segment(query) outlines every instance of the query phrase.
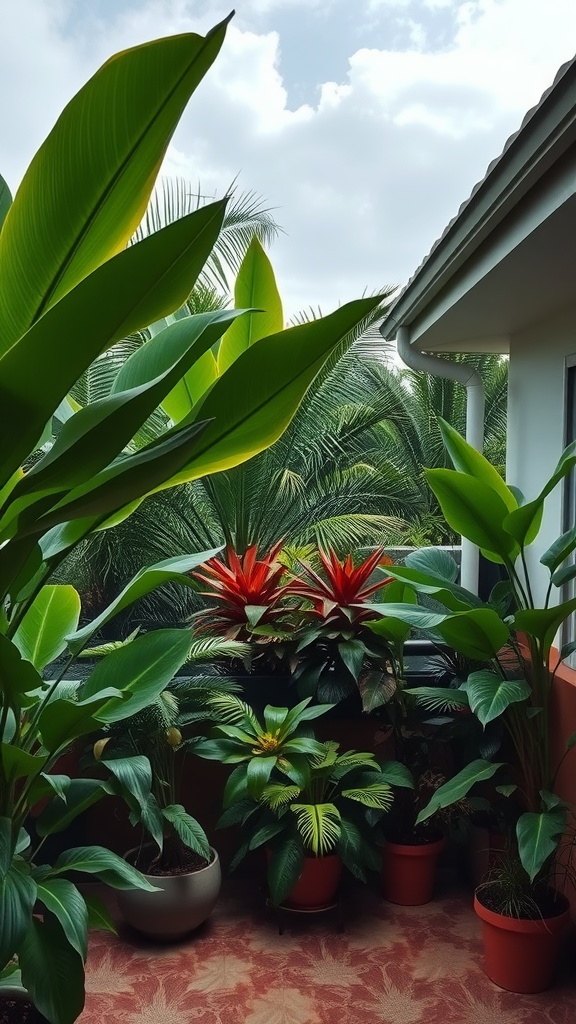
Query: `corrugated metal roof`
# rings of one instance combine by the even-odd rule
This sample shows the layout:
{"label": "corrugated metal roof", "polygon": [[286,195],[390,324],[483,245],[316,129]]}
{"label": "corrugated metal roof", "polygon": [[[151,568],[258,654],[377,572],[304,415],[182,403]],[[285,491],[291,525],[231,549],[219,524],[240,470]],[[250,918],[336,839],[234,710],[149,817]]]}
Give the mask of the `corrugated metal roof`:
{"label": "corrugated metal roof", "polygon": [[500,154],[490,162],[484,176],[474,187],[470,195],[460,206],[458,210],[410,278],[406,284],[398,294],[389,312],[393,309],[421,272],[435,252],[449,234],[451,230],[477,194],[496,170],[517,139],[525,130],[534,117],[544,106],[547,100],[569,69],[576,65],[576,56],[571,60],[566,62],[559,69],[551,85],[545,90],[537,104],[530,108],[524,117],[520,126],[507,140]]}

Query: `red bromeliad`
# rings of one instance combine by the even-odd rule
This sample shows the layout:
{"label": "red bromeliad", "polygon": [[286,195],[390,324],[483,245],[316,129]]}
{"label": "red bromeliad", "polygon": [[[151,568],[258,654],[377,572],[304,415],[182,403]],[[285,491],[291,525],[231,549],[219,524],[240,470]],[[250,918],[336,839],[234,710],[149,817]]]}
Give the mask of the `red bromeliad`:
{"label": "red bromeliad", "polygon": [[280,583],[287,568],[276,559],[284,542],[279,542],[269,552],[265,558],[257,559],[257,545],[250,546],[242,557],[230,547],[226,548],[225,560],[215,557],[204,564],[201,571],[196,571],[192,575],[210,588],[201,592],[203,596],[217,602],[218,607],[206,609],[197,616],[196,622],[211,628],[223,628],[228,638],[251,639],[254,628],[273,624],[277,626],[293,610],[283,601],[292,591],[290,585]]}
{"label": "red bromeliad", "polygon": [[371,584],[367,582],[378,565],[384,563],[386,558],[383,554],[383,550],[379,548],[355,568],[350,554],[341,562],[332,549],[326,554],[319,550],[319,555],[324,571],[324,578],[307,563],[300,560],[300,564],[307,580],[294,576],[294,582],[289,585],[288,592],[312,602],[313,607],[312,615],[316,618],[329,619],[334,625],[348,628],[375,616],[370,610],[357,607],[392,580],[389,576]]}

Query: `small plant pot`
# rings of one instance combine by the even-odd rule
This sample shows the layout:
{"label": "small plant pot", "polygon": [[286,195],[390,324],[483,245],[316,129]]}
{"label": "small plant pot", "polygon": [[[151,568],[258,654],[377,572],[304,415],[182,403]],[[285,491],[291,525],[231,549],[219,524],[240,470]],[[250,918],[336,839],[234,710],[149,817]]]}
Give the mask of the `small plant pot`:
{"label": "small plant pot", "polygon": [[297,882],[290,892],[287,902],[290,906],[302,909],[314,909],[331,904],[335,899],[342,872],[342,863],[339,855],[334,854],[321,857],[305,857],[302,872]]}
{"label": "small plant pot", "polygon": [[[150,938],[165,940],[180,939],[204,923],[210,915],[216,903],[221,888],[221,872],[218,853],[211,847],[212,861],[203,868],[188,873],[169,876],[144,875],[151,884],[158,887],[157,893],[140,890],[123,890],[118,893],[118,905],[124,918],[129,925]],[[133,864],[139,848],[134,848],[125,855],[126,860]]]}
{"label": "small plant pot", "polygon": [[390,902],[405,906],[414,906],[426,904],[432,900],[433,896],[438,858],[445,845],[444,837],[439,834],[439,837],[431,842],[416,844],[398,844],[386,840],[383,849],[383,896]]}
{"label": "small plant pot", "polygon": [[474,909],[483,923],[484,969],[488,978],[501,988],[517,993],[539,993],[550,987],[555,970],[562,933],[571,918],[568,900],[560,894],[559,903],[560,913],[556,916],[532,920],[509,917],[492,911],[481,903],[476,893],[474,900]]}

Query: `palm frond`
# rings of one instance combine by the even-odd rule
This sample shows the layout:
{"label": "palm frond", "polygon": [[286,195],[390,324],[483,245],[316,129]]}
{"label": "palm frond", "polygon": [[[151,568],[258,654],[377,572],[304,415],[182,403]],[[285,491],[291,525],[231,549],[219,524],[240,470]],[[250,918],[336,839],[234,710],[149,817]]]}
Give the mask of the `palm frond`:
{"label": "palm frond", "polygon": [[293,785],[270,784],[264,788],[261,798],[261,802],[267,805],[272,810],[277,810],[290,804],[299,797],[302,791],[300,787]]}
{"label": "palm frond", "polygon": [[340,813],[335,805],[330,803],[321,804],[292,804],[291,809],[297,817],[297,827],[306,848],[316,856],[322,856],[330,852],[336,845],[340,836]]}
{"label": "palm frond", "polygon": [[251,648],[249,644],[234,640],[227,640],[220,637],[200,637],[193,640],[186,661],[203,661],[217,659],[242,659],[250,656]]}

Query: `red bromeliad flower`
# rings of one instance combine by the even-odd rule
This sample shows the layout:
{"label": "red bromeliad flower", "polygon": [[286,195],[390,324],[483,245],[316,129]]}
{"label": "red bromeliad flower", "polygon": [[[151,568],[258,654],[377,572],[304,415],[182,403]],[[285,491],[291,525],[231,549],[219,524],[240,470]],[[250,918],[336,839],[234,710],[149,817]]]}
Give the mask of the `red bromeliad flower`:
{"label": "red bromeliad flower", "polygon": [[341,562],[332,549],[326,554],[319,550],[319,555],[324,571],[324,578],[312,568],[310,564],[299,560],[307,580],[296,577],[287,589],[291,594],[304,598],[312,603],[314,616],[348,627],[374,617],[369,609],[363,610],[355,606],[362,603],[392,580],[389,576],[369,585],[367,582],[377,566],[387,560],[381,548],[375,551],[359,565],[355,568],[350,554]]}
{"label": "red bromeliad flower", "polygon": [[239,556],[230,545],[226,550],[225,561],[218,557],[212,558],[202,566],[202,570],[191,573],[195,578],[207,585],[209,589],[201,591],[202,595],[217,602],[218,607],[204,610],[197,616],[196,621],[206,628],[224,629],[226,637],[244,639],[253,627],[276,624],[291,611],[282,601],[291,591],[290,585],[280,583],[287,568],[276,559],[284,543],[280,542],[269,551],[265,558],[257,559],[257,545],[250,546],[243,556]]}

